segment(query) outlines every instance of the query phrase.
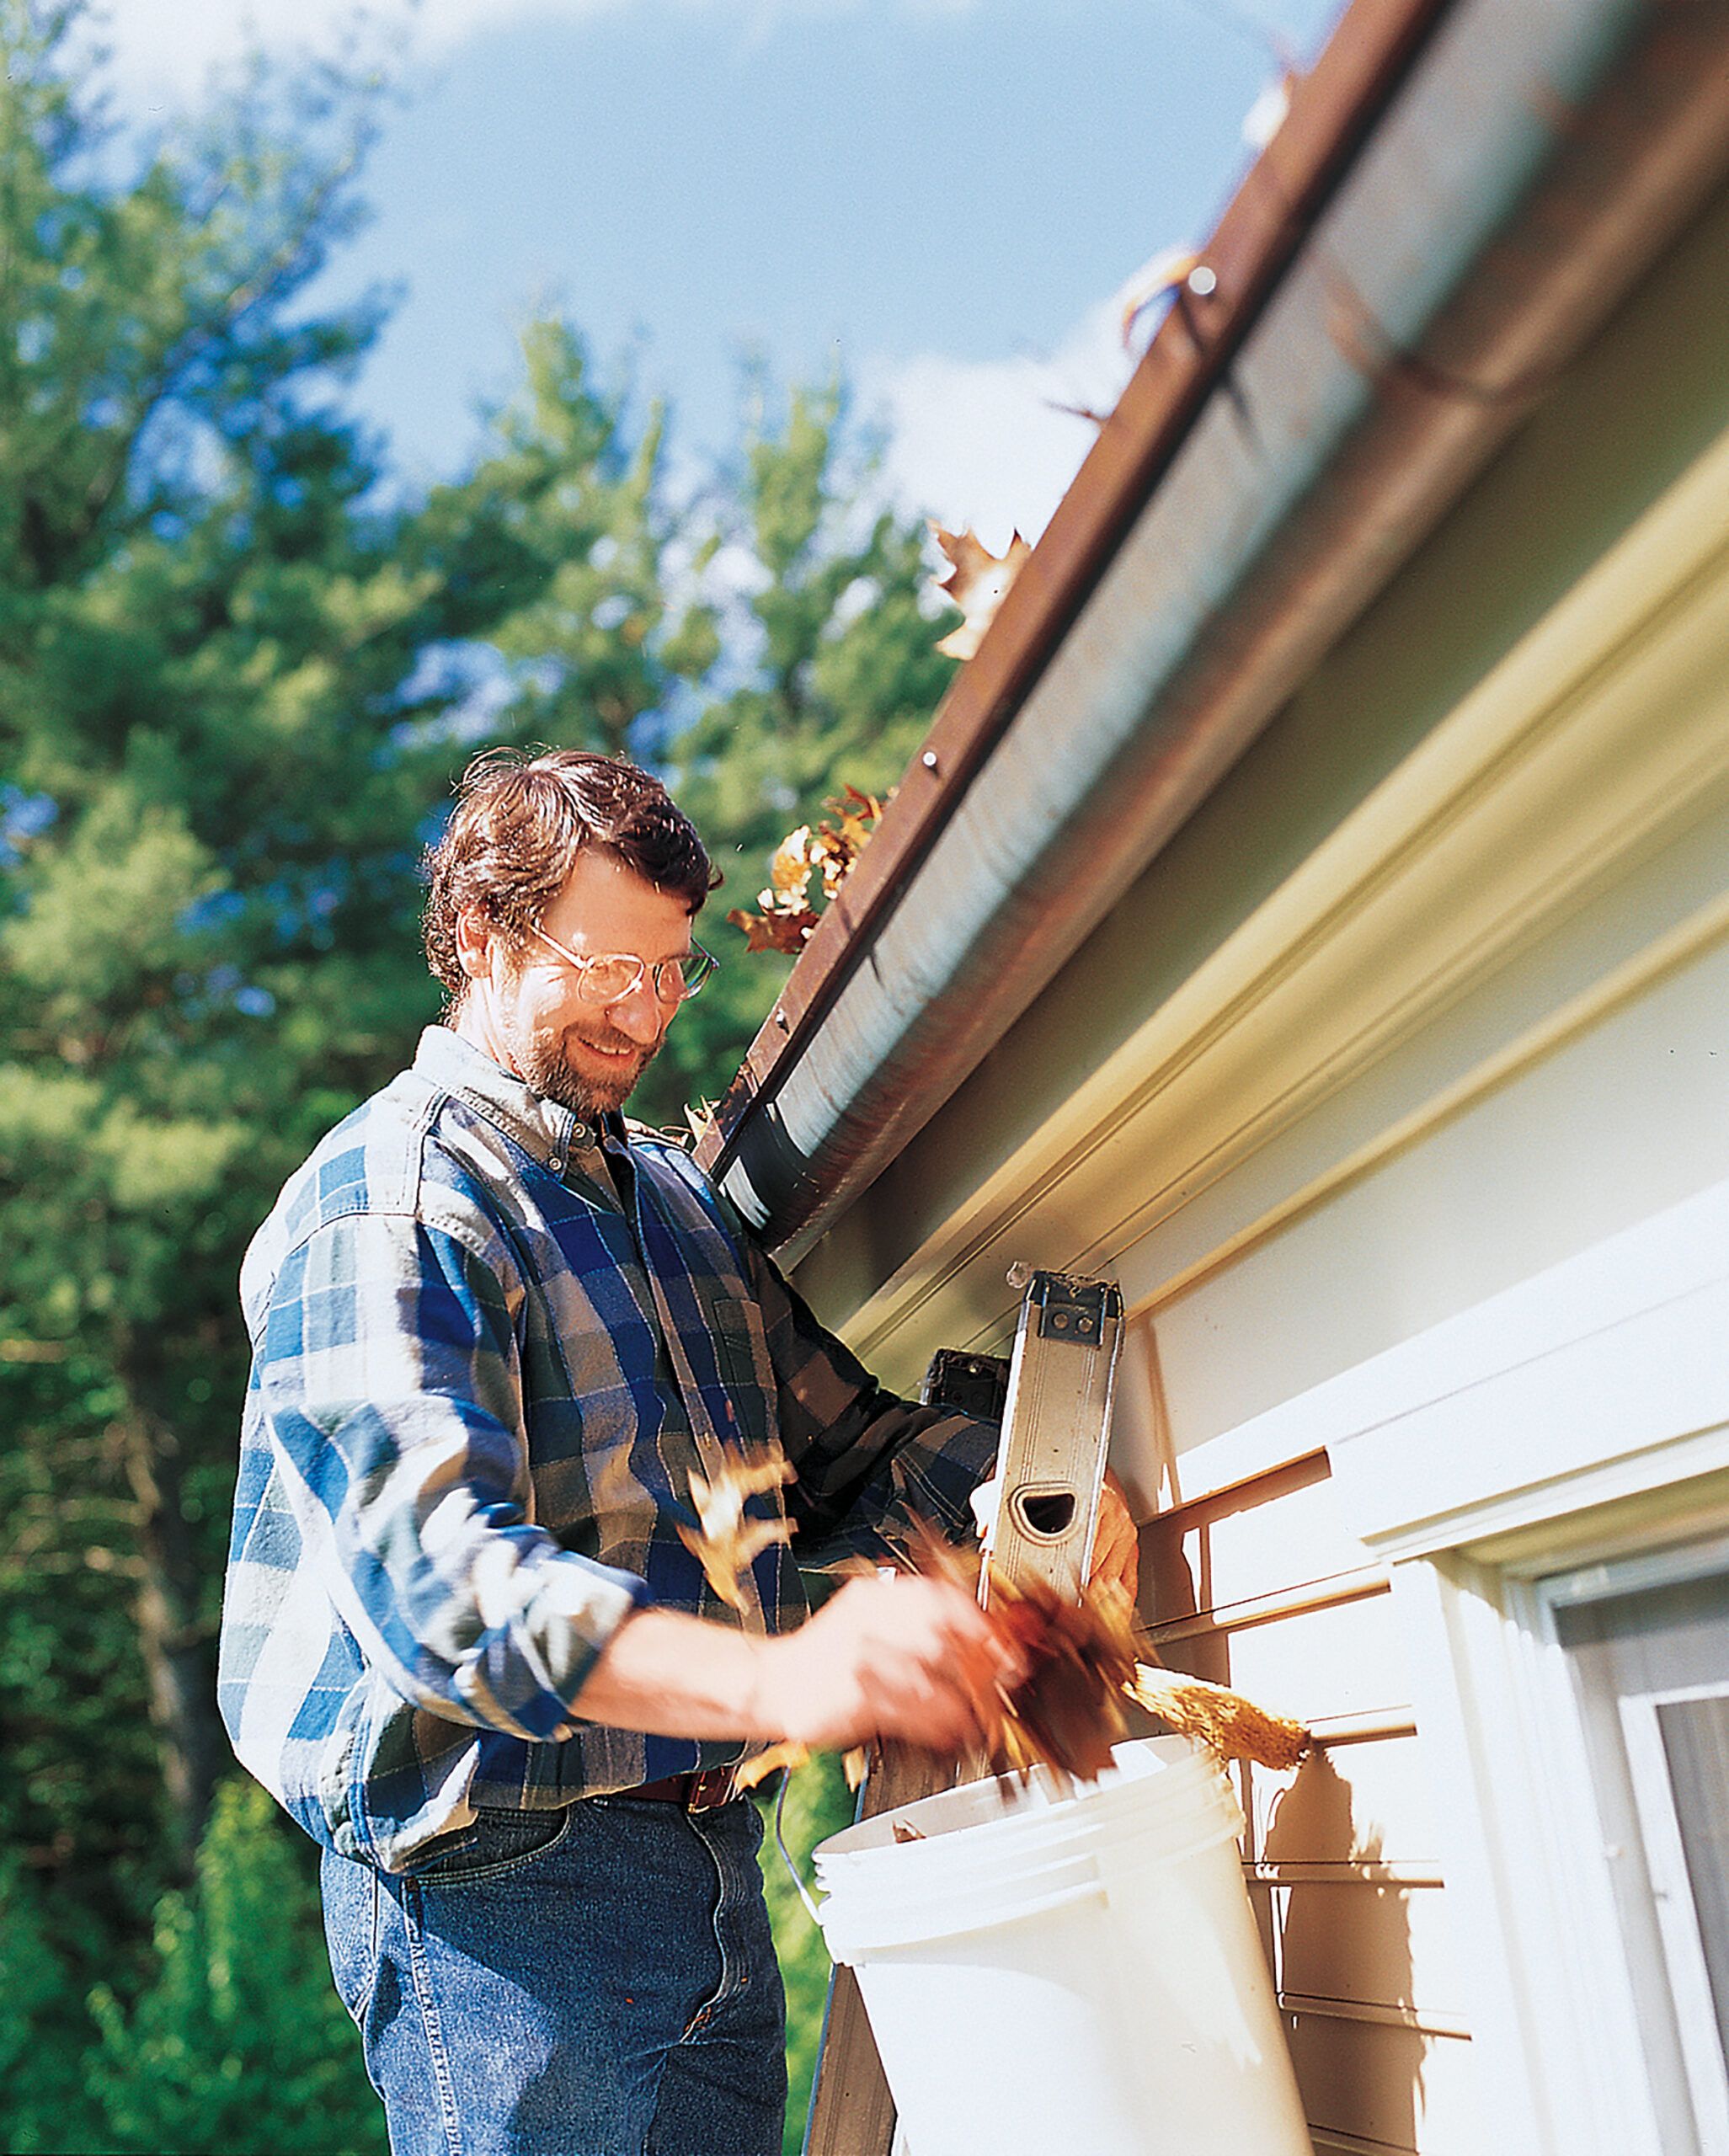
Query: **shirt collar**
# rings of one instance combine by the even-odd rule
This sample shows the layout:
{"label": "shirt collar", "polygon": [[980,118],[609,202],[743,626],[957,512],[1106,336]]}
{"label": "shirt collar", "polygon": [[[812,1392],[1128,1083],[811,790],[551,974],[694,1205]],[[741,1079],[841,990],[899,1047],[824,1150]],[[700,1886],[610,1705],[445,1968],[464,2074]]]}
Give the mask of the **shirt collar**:
{"label": "shirt collar", "polygon": [[423,1031],[414,1059],[414,1071],[443,1090],[460,1097],[555,1173],[562,1173],[569,1159],[595,1146],[604,1134],[624,1142],[623,1118],[613,1114],[587,1119],[535,1092],[524,1081],[499,1066],[475,1046],[446,1027],[431,1026]]}

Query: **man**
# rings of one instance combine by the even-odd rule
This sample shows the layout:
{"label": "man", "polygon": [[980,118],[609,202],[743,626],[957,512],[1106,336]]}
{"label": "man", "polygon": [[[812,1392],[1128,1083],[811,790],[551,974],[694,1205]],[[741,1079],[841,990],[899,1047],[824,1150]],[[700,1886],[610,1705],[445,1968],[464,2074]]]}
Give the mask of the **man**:
{"label": "man", "polygon": [[[450,1005],[406,1071],[330,1134],[290,1182],[248,1255],[241,1288],[254,1350],[222,1637],[221,1706],[239,1757],[321,1844],[327,1930],[337,1987],[360,2026],[397,2156],[767,2156],[780,2147],[784,2091],[781,1994],[760,1890],[755,1809],[732,1796],[729,1769],[753,1743],[785,1737],[839,1748],[880,1735],[958,1749],[980,1736],[1004,1663],[976,1606],[954,1588],[915,1579],[853,1579],[808,1618],[798,1568],[884,1550],[915,1517],[960,1540],[995,1430],[888,1396],[813,1317],[687,1157],[617,1113],[710,963],[691,936],[713,875],[697,835],[654,779],[617,760],[563,752],[480,760],[430,862],[426,948]],[[783,1495],[792,1544],[769,1540],[739,1575],[736,1609],[710,1585],[679,1530],[694,1524],[691,1479],[772,1440],[797,1476]],[[1127,1519],[1113,1507],[1107,1538],[1120,1570]],[[782,1492],[752,1498],[751,1518],[777,1520]]]}

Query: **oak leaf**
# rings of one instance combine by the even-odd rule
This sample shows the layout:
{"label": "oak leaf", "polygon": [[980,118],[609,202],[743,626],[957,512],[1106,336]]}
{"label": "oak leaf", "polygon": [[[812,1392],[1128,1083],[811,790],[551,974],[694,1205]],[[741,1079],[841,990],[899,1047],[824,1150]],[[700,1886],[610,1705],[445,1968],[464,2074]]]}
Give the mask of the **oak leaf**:
{"label": "oak leaf", "polygon": [[797,956],[817,924],[818,915],[806,909],[788,910],[770,907],[759,915],[742,908],[730,909],[726,917],[728,922],[746,935],[748,952],[771,950]]}
{"label": "oak leaf", "polygon": [[994,557],[970,529],[958,535],[934,523],[931,527],[938,547],[951,565],[950,574],[937,586],[963,613],[962,623],[937,643],[937,650],[964,662],[974,656],[1006,595],[1033,549],[1017,530],[1003,558]]}

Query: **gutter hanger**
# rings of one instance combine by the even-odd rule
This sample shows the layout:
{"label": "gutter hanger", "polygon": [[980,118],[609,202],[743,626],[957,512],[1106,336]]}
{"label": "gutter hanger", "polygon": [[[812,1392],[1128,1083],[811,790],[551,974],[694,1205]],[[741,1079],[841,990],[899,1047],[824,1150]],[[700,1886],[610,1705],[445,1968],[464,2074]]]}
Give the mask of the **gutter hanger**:
{"label": "gutter hanger", "polygon": [[[937,780],[900,800],[817,934],[727,1099],[703,1156],[747,1218],[796,1259],[975,1067],[1418,543],[1729,165],[1729,6],[1725,0],[1462,0],[1444,13],[1358,0],[1305,88],[1317,101],[1357,67],[1356,104],[1328,114],[1342,172],[1326,171],[1328,141],[1287,140],[1304,99],[1255,168],[1203,259],[1220,275],[1222,360],[1196,307],[1173,310],[1141,372],[1198,382],[1138,446],[1150,494],[1100,488],[1093,467],[1125,448],[1108,426],[1065,504],[932,730]],[[945,728],[969,683],[1013,659],[996,702],[947,769]],[[1256,194],[1284,208],[1235,294],[1226,281],[1230,234],[1256,214]],[[1043,579],[1034,574],[1054,541],[1081,573]]]}

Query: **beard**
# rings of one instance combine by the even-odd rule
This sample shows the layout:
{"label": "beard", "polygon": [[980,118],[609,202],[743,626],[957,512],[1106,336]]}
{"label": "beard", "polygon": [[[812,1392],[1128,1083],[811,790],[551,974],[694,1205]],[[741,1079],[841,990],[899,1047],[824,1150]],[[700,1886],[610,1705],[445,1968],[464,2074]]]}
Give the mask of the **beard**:
{"label": "beard", "polygon": [[[600,1038],[566,1027],[557,1033],[533,1030],[516,1050],[515,1059],[520,1074],[536,1093],[590,1122],[622,1107],[658,1050],[659,1043],[646,1049],[609,1027]],[[573,1033],[579,1041],[604,1050],[629,1052],[634,1059],[631,1065],[622,1065],[616,1077],[590,1077],[580,1075],[566,1057],[563,1042]]]}

